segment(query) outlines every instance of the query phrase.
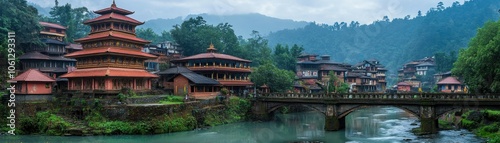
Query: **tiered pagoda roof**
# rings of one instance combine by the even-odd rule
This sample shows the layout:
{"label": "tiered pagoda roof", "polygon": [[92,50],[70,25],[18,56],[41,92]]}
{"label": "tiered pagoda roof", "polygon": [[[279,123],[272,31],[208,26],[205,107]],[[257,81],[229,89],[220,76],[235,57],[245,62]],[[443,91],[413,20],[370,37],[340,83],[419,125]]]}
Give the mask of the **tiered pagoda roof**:
{"label": "tiered pagoda roof", "polygon": [[139,69],[135,69],[115,68],[92,68],[90,69],[79,69],[75,71],[69,73],[62,76],[60,76],[64,78],[81,77],[106,77],[104,76],[111,77],[159,77],[155,75],[145,71],[146,70]]}
{"label": "tiered pagoda roof", "polygon": [[122,32],[116,31],[106,31],[102,32],[96,33],[91,34],[86,37],[75,40],[75,42],[87,42],[100,40],[105,39],[110,39],[125,40],[142,44],[146,44],[151,42],[148,41],[140,38],[138,38],[134,35]]}
{"label": "tiered pagoda roof", "polygon": [[140,51],[132,50],[127,49],[118,47],[101,47],[99,48],[86,49],[84,50],[75,52],[65,55],[65,57],[81,57],[91,55],[101,55],[110,53],[111,54],[116,54],[133,56],[147,58],[156,58],[156,56],[146,53]]}
{"label": "tiered pagoda roof", "polygon": [[211,44],[207,50],[207,52],[187,57],[185,57],[180,59],[172,60],[173,61],[183,61],[201,59],[220,59],[237,61],[244,62],[252,62],[249,60],[243,59],[229,55],[217,53],[215,53],[216,49],[215,49],[213,44]]}

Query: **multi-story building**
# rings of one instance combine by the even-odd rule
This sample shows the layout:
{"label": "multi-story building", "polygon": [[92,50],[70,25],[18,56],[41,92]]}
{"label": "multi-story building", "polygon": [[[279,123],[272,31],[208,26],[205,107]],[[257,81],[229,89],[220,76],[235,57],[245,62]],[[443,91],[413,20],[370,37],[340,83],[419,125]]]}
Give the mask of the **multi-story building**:
{"label": "multi-story building", "polygon": [[[161,72],[158,74],[162,75],[161,81],[167,90],[172,90],[174,94],[186,93],[195,96],[213,95],[214,92],[219,92],[222,88],[226,88],[233,94],[241,95],[250,90],[253,84],[248,77],[251,72],[250,65],[251,61],[249,60],[243,59],[229,55],[217,53],[215,47],[211,44],[207,50],[207,52],[191,56],[173,60],[171,62],[177,66],[174,70],[170,69]],[[188,68],[179,72],[178,71],[179,67],[183,67]],[[214,84],[213,80],[214,80],[219,84]],[[187,74],[179,74],[177,73],[189,73]],[[167,77],[170,75],[174,75],[175,76]],[[208,77],[206,78],[199,78],[201,77]],[[163,75],[167,75],[164,78]]]}
{"label": "multi-story building", "polygon": [[[400,82],[404,82],[410,85],[412,90],[413,91],[417,91],[418,88],[424,87],[424,90],[431,90],[429,89],[433,86],[434,80],[430,78],[422,78],[432,76],[432,74],[434,74],[435,67],[434,62],[434,58],[432,57],[425,57],[425,58],[417,60],[412,61],[405,64],[403,66],[399,71],[398,69],[398,81]],[[417,76],[421,77],[419,80]]]}
{"label": "multi-story building", "polygon": [[345,67],[350,65],[342,63],[338,63],[330,61],[330,55],[322,55],[319,59],[315,57],[319,55],[309,54],[304,54],[299,56],[296,68],[296,75],[298,79],[294,84],[294,88],[296,92],[318,92],[325,89],[321,89],[326,85],[330,78],[329,74],[334,73],[338,80],[345,83],[347,70]]}
{"label": "multi-story building", "polygon": [[383,65],[381,65],[379,61],[374,59],[370,59],[372,60],[365,60],[359,63],[354,65],[348,73],[347,82],[350,86],[352,92],[384,92],[386,88],[386,81],[385,79],[386,75],[385,75],[387,70],[385,69]]}
{"label": "multi-story building", "polygon": [[102,15],[98,17],[84,22],[84,24],[89,25],[92,29],[87,37],[74,40],[82,44],[83,50],[75,52],[65,55],[65,57],[77,59],[77,69],[61,76],[68,79],[68,90],[77,90],[82,92],[114,94],[118,93],[121,89],[126,88],[136,91],[147,91],[151,89],[152,85],[151,80],[159,76],[147,72],[144,68],[144,61],[148,59],[154,59],[158,57],[141,51],[141,50],[149,41],[135,37],[135,27],[144,23],[127,16],[134,12],[117,7],[114,0],[112,6],[93,12]]}
{"label": "multi-story building", "polygon": [[31,69],[36,69],[41,72],[46,74],[51,77],[55,78],[67,72],[68,67],[72,67],[75,66],[76,61],[75,59],[67,58],[63,57],[63,55],[68,53],[67,45],[70,45],[64,41],[66,28],[60,25],[52,23],[44,22],[38,22],[43,28],[40,32],[40,37],[42,42],[45,43],[45,46],[34,46],[31,44],[24,44],[23,48],[24,54],[19,57],[22,72]]}

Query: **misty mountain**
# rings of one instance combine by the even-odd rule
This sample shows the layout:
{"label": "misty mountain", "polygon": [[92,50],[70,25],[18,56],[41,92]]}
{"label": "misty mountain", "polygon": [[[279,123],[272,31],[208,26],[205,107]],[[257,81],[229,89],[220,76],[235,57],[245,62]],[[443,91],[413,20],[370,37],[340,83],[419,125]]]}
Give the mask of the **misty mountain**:
{"label": "misty mountain", "polygon": [[160,33],[164,30],[170,31],[174,25],[180,24],[185,20],[190,18],[194,18],[198,16],[202,16],[204,20],[206,20],[208,24],[216,25],[220,23],[228,23],[232,25],[236,35],[238,36],[242,36],[245,38],[249,37],[253,30],[259,31],[262,35],[266,35],[271,32],[275,32],[280,30],[301,28],[309,24],[308,22],[300,21],[301,22],[291,20],[274,18],[259,14],[249,14],[227,15],[220,15],[201,14],[197,15],[189,15],[184,19],[180,17],[175,18],[171,19],[158,19],[150,20],[146,21],[144,25],[139,26],[138,28],[152,28],[155,33]]}
{"label": "misty mountain", "polygon": [[447,7],[440,5],[427,11],[425,16],[419,15],[415,11],[416,16],[412,18],[408,16],[391,20],[387,17],[367,25],[360,25],[355,22],[345,23],[337,23],[333,25],[318,24],[312,23],[302,28],[273,32],[266,37],[269,41],[269,45],[284,44],[298,44],[304,46],[306,53],[316,54],[321,55],[326,54],[331,55],[332,60],[339,62],[345,62],[353,64],[366,59],[377,59],[388,68],[390,73],[396,74],[397,69],[405,63],[409,61],[431,56],[437,52],[444,52],[457,51],[462,48],[466,47],[471,38],[475,36],[477,29],[483,26],[485,22],[492,20],[499,20],[500,14],[497,12],[500,8],[500,1],[496,0],[472,0],[459,5],[458,1],[451,6]]}

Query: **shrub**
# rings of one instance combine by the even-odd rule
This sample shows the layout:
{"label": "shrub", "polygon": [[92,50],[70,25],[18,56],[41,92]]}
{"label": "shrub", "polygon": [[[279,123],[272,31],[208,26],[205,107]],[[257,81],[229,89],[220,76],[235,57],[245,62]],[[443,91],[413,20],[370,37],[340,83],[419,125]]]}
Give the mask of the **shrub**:
{"label": "shrub", "polygon": [[462,127],[463,127],[470,130],[477,128],[477,123],[476,123],[473,121],[471,121],[466,119],[462,119],[461,122]]}
{"label": "shrub", "polygon": [[71,124],[65,121],[64,120],[64,119],[47,111],[43,112],[38,112],[36,115],[37,121],[38,119],[38,123],[37,125],[40,132],[49,135],[62,135],[64,132]]}

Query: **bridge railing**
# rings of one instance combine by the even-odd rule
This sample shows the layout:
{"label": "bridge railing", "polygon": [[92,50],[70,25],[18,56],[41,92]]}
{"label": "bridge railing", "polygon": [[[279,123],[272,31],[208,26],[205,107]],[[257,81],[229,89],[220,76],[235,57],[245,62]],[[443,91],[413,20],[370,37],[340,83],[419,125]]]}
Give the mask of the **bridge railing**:
{"label": "bridge railing", "polygon": [[257,98],[289,98],[318,99],[395,99],[393,100],[402,99],[408,100],[415,99],[413,100],[430,99],[453,100],[462,99],[466,99],[489,100],[500,100],[500,94],[478,94],[456,93],[396,93],[392,94],[386,93],[349,93],[343,94],[329,93],[262,93],[258,94]]}

